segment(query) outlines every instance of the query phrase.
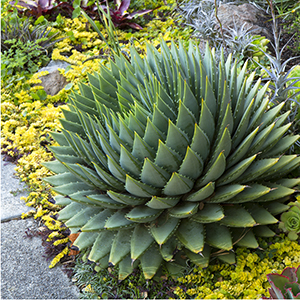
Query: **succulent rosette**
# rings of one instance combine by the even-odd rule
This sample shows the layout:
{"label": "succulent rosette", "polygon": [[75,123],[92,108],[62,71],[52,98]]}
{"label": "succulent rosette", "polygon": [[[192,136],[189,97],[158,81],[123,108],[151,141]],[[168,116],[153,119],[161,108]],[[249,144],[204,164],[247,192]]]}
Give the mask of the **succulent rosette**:
{"label": "succulent rosette", "polygon": [[271,286],[269,289],[270,298],[263,297],[263,299],[300,299],[300,266],[297,267],[299,268],[289,267],[283,270],[281,274],[272,273],[267,275],[268,280]]}
{"label": "succulent rosette", "polygon": [[300,202],[292,202],[287,205],[291,206],[289,210],[281,215],[281,222],[279,225],[279,229],[280,227],[283,231],[288,232],[288,235],[289,239],[293,240],[297,240],[299,238],[298,234],[300,233]]}
{"label": "succulent rosette", "polygon": [[271,107],[266,93],[268,85],[260,89],[260,80],[254,83],[255,73],[247,74],[247,63],[240,69],[230,55],[226,61],[223,55],[218,59],[208,46],[204,58],[200,53],[199,48],[192,43],[186,48],[180,42],[178,47],[173,43],[169,46],[162,40],[159,51],[151,45],[147,45],[147,55],[142,57],[131,47],[130,62],[127,57],[115,55],[106,66],[101,65],[99,73],[89,74],[89,84],[79,84],[80,92],[74,91],[69,100],[69,110],[63,110],[64,117],[61,121],[63,131],[51,134],[60,146],[50,147],[57,160],[44,164],[57,175],[45,179],[59,195],[56,203],[65,206],[58,215],[74,233],[81,232],[74,245],[81,249],[90,249],[88,259],[96,262],[99,268],[105,268],[110,265],[118,265],[120,280],[129,275],[138,262],[141,266],[146,279],[150,279],[164,265],[171,274],[176,274],[186,267],[186,259],[190,260],[200,267],[206,267],[211,258],[218,256],[221,260],[231,263],[235,263],[234,245],[255,248],[259,247],[256,237],[271,237],[275,234],[267,225],[279,222],[274,216],[289,209],[284,203],[295,191],[294,187],[300,182],[300,178],[288,178],[288,174],[300,165],[300,156],[283,154],[300,136],[287,134],[291,124],[285,122],[290,112],[279,115],[284,103]]}

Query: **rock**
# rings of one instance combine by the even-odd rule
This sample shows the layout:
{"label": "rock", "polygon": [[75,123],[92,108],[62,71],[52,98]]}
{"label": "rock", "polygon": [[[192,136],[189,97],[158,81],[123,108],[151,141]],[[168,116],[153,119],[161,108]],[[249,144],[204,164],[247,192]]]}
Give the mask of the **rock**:
{"label": "rock", "polygon": [[44,71],[48,71],[50,73],[46,75],[38,78],[41,79],[42,83],[41,84],[44,88],[44,89],[47,94],[52,96],[56,94],[65,87],[67,83],[68,83],[66,79],[58,70],[58,68],[61,68],[66,69],[66,67],[70,65],[66,62],[58,60],[54,61],[53,60],[45,67],[40,69],[38,72]]}
{"label": "rock", "polygon": [[221,4],[218,9],[218,17],[221,23],[224,30],[231,28],[236,28],[240,29],[244,25],[244,29],[251,30],[251,35],[260,35],[265,36],[269,39],[272,39],[272,32],[267,28],[266,23],[270,18],[267,17],[264,11],[258,8],[251,4],[248,3],[237,6],[232,4]]}

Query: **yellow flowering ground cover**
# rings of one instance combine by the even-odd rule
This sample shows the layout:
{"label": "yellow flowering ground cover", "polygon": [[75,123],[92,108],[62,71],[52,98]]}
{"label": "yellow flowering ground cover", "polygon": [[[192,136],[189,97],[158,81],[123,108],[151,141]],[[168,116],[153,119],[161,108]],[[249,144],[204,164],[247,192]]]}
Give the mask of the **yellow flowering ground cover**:
{"label": "yellow flowering ground cover", "polygon": [[179,285],[185,286],[185,289],[179,287],[175,290],[175,294],[182,299],[190,298],[205,299],[259,299],[264,295],[269,297],[268,290],[270,286],[267,280],[266,274],[273,273],[280,273],[287,267],[296,267],[300,265],[300,245],[295,241],[291,241],[283,235],[278,236],[278,237],[266,240],[260,240],[260,246],[265,249],[259,250],[252,250],[240,247],[236,251],[237,263],[232,265],[222,263],[208,266],[206,269],[195,268],[192,273],[184,277],[178,279]]}

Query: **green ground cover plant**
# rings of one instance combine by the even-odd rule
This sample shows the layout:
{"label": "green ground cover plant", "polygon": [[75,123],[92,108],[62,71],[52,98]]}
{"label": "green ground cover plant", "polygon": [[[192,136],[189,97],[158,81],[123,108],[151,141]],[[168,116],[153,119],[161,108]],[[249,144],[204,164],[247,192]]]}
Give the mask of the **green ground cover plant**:
{"label": "green ground cover plant", "polygon": [[[9,89],[2,84],[2,103],[1,108],[2,130],[2,150],[6,158],[19,162],[16,169],[22,180],[28,183],[31,191],[26,199],[27,205],[35,207],[37,211],[24,216],[32,216],[37,219],[41,218],[52,233],[48,237],[48,242],[53,244],[53,257],[50,267],[54,267],[59,262],[70,260],[70,242],[67,237],[68,231],[64,224],[57,219],[62,206],[53,203],[57,194],[41,179],[54,174],[40,164],[54,159],[48,148],[60,146],[51,137],[50,132],[63,130],[57,119],[63,118],[61,108],[68,112],[66,103],[72,87],[74,93],[80,93],[79,82],[89,83],[88,73],[99,72],[99,63],[103,66],[107,66],[111,51],[82,16],[73,19],[59,16],[54,20],[39,19],[42,23],[57,30],[61,34],[56,38],[65,38],[53,48],[52,58],[68,61],[71,65],[66,71],[60,70],[67,78],[70,84],[58,94],[54,96],[45,95],[42,87],[37,84],[41,82],[37,73],[29,79],[17,72],[16,77]],[[88,248],[80,253],[74,270],[77,283],[83,290],[82,298],[130,297],[135,298],[233,298],[259,298],[263,295],[267,297],[268,284],[266,274],[271,273],[279,273],[286,267],[297,267],[299,263],[299,246],[297,241],[291,241],[282,235],[269,238],[257,238],[260,249],[249,249],[242,247],[235,247],[236,265],[226,264],[216,257],[205,270],[193,264],[192,260],[188,260],[188,267],[181,277],[173,278],[167,275],[158,274],[154,280],[146,281],[143,275],[143,270],[139,267],[123,281],[124,293],[118,287],[118,267],[100,270],[96,263],[90,263],[87,259],[89,253]],[[176,3],[164,3],[164,1],[147,1],[142,7],[140,1],[131,1],[130,12],[145,9],[159,8],[141,20],[142,30],[138,31],[124,30],[117,30],[116,34],[123,54],[129,59],[130,45],[134,45],[142,58],[146,57],[146,41],[150,40],[157,49],[161,48],[161,39],[168,41],[179,38],[183,40],[183,48],[187,47],[192,31],[187,27],[181,27],[182,21],[170,16]],[[256,59],[260,64],[266,65],[260,52]],[[298,77],[297,68],[291,71],[290,77]],[[270,226],[273,232],[279,233],[277,224]],[[97,23],[105,37],[106,32],[101,23]],[[243,61],[236,68],[239,75]],[[296,150],[292,149],[289,155],[293,156]],[[54,251],[56,244],[59,252]],[[295,126],[294,135],[298,132]],[[97,60],[92,57],[99,56]],[[167,274],[167,269],[162,270]],[[179,219],[180,223],[185,219]]]}

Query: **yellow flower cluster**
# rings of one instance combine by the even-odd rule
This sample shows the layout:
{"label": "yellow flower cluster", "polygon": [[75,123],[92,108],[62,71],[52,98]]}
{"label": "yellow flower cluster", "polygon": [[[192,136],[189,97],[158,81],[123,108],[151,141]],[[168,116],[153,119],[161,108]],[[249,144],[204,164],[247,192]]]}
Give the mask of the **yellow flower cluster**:
{"label": "yellow flower cluster", "polygon": [[[188,287],[186,291],[179,287],[174,291],[181,299],[190,298],[215,299],[235,299],[239,298],[248,299],[257,299],[262,297],[263,295],[268,296],[267,290],[270,286],[267,280],[266,275],[270,273],[280,273],[285,267],[297,267],[300,263],[300,245],[296,242],[288,239],[281,235],[281,240],[269,246],[264,253],[264,258],[261,258],[257,253],[253,252],[249,249],[239,247],[236,251],[237,261],[236,265],[220,264],[211,265],[206,270],[195,268],[193,273],[184,277],[178,279],[178,282]],[[268,253],[273,253],[273,257],[269,256]]]}
{"label": "yellow flower cluster", "polygon": [[53,260],[52,260],[50,265],[49,268],[51,268],[55,267],[64,256],[68,254],[69,250],[68,246],[64,248],[59,254],[55,256]]}

